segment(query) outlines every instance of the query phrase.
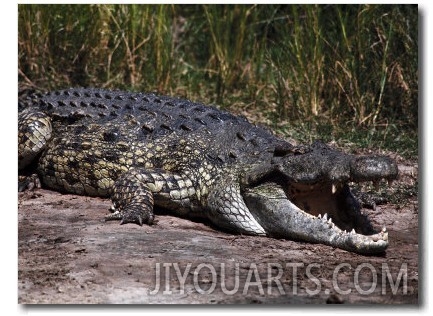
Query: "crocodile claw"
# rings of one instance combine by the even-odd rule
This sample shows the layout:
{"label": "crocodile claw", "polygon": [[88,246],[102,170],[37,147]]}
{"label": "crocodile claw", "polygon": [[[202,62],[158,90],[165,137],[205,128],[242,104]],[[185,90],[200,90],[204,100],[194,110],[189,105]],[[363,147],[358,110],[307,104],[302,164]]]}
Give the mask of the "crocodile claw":
{"label": "crocodile claw", "polygon": [[129,223],[135,223],[141,226],[145,223],[145,224],[152,225],[154,221],[154,217],[153,213],[149,213],[145,211],[141,208],[135,208],[131,207],[123,210],[122,211],[116,210],[111,214],[107,215],[105,218],[106,221],[115,220],[120,220],[120,224],[123,225]]}
{"label": "crocodile claw", "polygon": [[32,191],[32,190],[41,188],[41,182],[37,174],[32,174],[29,176],[19,176],[18,181],[18,190],[19,192],[28,191]]}

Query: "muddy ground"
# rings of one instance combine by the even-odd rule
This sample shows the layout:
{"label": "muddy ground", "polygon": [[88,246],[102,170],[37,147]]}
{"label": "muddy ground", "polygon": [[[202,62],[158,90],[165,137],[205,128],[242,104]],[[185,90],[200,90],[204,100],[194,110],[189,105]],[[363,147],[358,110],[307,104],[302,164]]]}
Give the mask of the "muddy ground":
{"label": "muddy ground", "polygon": [[19,194],[19,246],[18,301],[22,304],[47,303],[130,303],[137,304],[160,303],[189,303],[212,304],[244,303],[291,304],[318,303],[372,304],[418,304],[418,199],[416,194],[403,193],[416,184],[418,164],[399,161],[400,178],[393,186],[393,194],[403,194],[401,200],[379,206],[376,211],[366,210],[376,227],[387,226],[390,244],[385,254],[380,256],[364,256],[323,245],[260,237],[234,235],[218,231],[206,223],[182,219],[165,214],[159,215],[157,224],[152,226],[120,225],[116,222],[104,222],[103,218],[110,206],[110,200],[62,194],[44,189]]}

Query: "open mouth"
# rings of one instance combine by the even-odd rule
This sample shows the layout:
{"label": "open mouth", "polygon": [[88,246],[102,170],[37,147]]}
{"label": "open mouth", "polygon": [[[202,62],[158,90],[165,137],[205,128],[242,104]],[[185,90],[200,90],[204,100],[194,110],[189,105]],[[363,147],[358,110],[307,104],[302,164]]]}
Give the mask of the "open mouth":
{"label": "open mouth", "polygon": [[388,245],[388,234],[385,228],[379,231],[374,230],[366,215],[362,214],[360,204],[351,192],[347,183],[332,184],[331,182],[311,185],[297,183],[283,186],[274,182],[266,182],[253,187],[246,190],[243,195],[246,204],[258,222],[271,237],[292,239],[324,244],[363,254],[372,254],[384,252]]}
{"label": "open mouth", "polygon": [[354,252],[366,254],[382,253],[388,247],[388,234],[385,229],[374,230],[366,215],[362,214],[360,204],[351,191],[348,182],[358,183],[368,181],[377,183],[383,179],[391,181],[397,178],[398,170],[396,162],[389,157],[372,155],[362,156],[347,154],[334,149],[320,142],[315,142],[307,147],[297,147],[274,157],[269,167],[259,167],[250,171],[245,178],[246,189],[242,192],[245,203],[250,211],[269,236],[281,238],[294,239],[329,245]]}
{"label": "open mouth", "polygon": [[367,234],[373,234],[374,230],[367,216],[361,213],[361,209],[360,204],[353,195],[348,185],[344,183],[339,183],[335,184],[329,183],[310,185],[301,184],[297,183],[290,186],[289,190],[286,190],[287,199],[301,210],[317,217],[321,217],[325,216],[329,219],[342,230],[350,231],[353,229],[358,233]]}

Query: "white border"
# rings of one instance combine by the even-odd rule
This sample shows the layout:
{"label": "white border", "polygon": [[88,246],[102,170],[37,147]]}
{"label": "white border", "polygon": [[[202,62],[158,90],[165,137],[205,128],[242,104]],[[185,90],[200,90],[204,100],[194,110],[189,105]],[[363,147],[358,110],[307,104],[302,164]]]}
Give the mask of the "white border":
{"label": "white border", "polygon": [[[414,312],[425,314],[431,312],[430,293],[430,288],[432,281],[429,271],[431,259],[429,227],[433,226],[431,213],[431,196],[432,192],[431,181],[433,177],[432,168],[428,165],[433,161],[430,136],[433,131],[432,114],[430,100],[432,85],[429,79],[433,74],[432,67],[428,57],[433,55],[431,46],[432,14],[432,7],[431,2],[425,1],[420,2],[406,1],[369,1],[369,3],[418,3],[420,15],[420,47],[424,49],[420,54],[420,88],[426,91],[420,91],[420,111],[423,115],[420,119],[420,145],[423,149],[419,157],[422,174],[420,193],[424,195],[420,210],[423,214],[424,223],[423,242],[419,249],[425,251],[420,262],[420,302],[424,303],[418,309],[393,306],[386,308],[351,308],[350,310],[324,306],[309,308],[285,306],[256,308],[256,306],[212,308],[212,306],[197,308],[171,308],[171,312],[165,308],[135,308],[124,309],[105,307],[96,309],[91,307],[85,307],[73,309],[58,308],[48,309],[26,309],[17,304],[17,198],[16,173],[17,159],[16,128],[17,124],[16,113],[17,83],[17,22],[17,3],[60,3],[64,1],[21,1],[15,2],[3,1],[0,13],[0,24],[2,46],[0,50],[1,94],[1,107],[3,119],[0,123],[1,146],[0,165],[3,185],[1,191],[2,219],[0,225],[2,253],[0,275],[2,309],[7,315],[20,314],[62,314],[81,315],[134,314],[170,312],[190,315],[207,313],[216,314],[225,313],[232,310],[237,314],[252,314],[261,315],[269,313],[281,315],[327,314],[368,313],[380,313],[380,315],[390,315],[396,313],[408,314]],[[76,3],[118,3],[118,1],[79,1]],[[184,1],[151,1],[146,3],[187,3]],[[196,3],[221,3],[221,1],[199,1]],[[267,1],[247,1],[246,3],[270,3]],[[145,3],[142,1],[128,1],[128,3]],[[347,1],[335,1],[332,3],[347,3]],[[330,3],[325,1],[317,1],[314,3]]]}

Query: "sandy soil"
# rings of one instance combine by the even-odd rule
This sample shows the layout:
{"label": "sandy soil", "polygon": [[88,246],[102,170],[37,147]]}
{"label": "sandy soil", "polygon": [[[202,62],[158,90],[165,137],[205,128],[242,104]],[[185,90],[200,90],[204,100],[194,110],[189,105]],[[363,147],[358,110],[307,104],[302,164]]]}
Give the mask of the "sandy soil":
{"label": "sandy soil", "polygon": [[[389,232],[390,246],[383,256],[363,256],[322,245],[260,237],[233,235],[218,231],[207,224],[164,214],[158,216],[158,221],[154,226],[120,225],[116,222],[103,222],[110,204],[109,200],[62,194],[41,189],[31,192],[19,193],[19,263],[18,284],[19,304],[46,303],[177,303],[225,304],[230,303],[302,304],[307,303],[418,304],[418,201],[416,195],[404,197],[404,203],[380,205],[376,211],[365,210],[377,227],[386,226]],[[400,162],[401,177],[393,186],[414,185],[417,178],[417,164]]]}

